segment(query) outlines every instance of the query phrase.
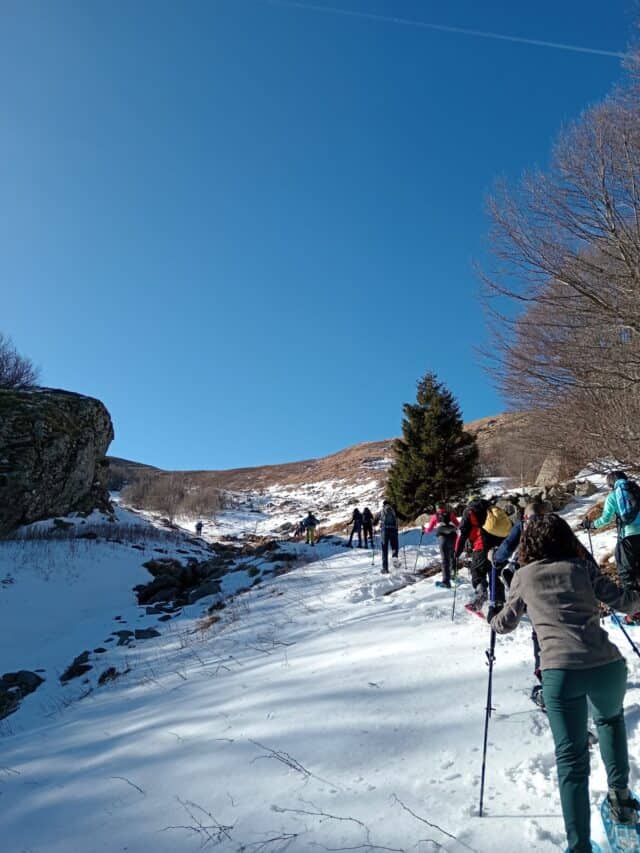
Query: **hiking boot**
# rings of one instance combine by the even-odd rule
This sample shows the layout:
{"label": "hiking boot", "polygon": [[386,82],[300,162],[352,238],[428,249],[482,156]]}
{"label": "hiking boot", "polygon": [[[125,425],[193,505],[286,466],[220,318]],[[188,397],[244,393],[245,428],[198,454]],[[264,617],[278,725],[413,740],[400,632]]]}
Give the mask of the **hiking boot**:
{"label": "hiking boot", "polygon": [[535,684],[531,691],[530,698],[541,710],[545,711],[546,709],[543,694],[543,688],[541,684]]}
{"label": "hiking boot", "polygon": [[479,583],[475,589],[475,593],[473,598],[468,602],[472,609],[477,610],[481,610],[483,606],[487,599],[487,593],[484,587]]}
{"label": "hiking boot", "polygon": [[609,804],[612,822],[620,824],[636,824],[638,821],[638,812],[640,809],[640,804],[631,794],[628,788],[624,789],[609,789],[607,798]]}
{"label": "hiking boot", "polygon": [[624,618],[624,623],[627,625],[640,625],[640,613],[636,613],[632,615],[627,614]]}
{"label": "hiking boot", "polygon": [[382,574],[389,574],[389,569],[387,568],[383,568],[381,571]]}
{"label": "hiking boot", "polygon": [[451,582],[448,580],[444,580],[440,582],[440,586],[444,588],[451,588]]}

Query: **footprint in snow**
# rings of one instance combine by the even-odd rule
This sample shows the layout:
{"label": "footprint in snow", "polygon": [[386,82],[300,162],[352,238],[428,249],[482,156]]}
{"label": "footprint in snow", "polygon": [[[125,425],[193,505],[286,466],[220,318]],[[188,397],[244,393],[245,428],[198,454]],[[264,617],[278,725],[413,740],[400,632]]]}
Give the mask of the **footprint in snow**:
{"label": "footprint in snow", "polygon": [[525,823],[525,837],[529,842],[546,841],[558,846],[564,847],[566,843],[566,835],[562,832],[555,832],[545,829],[539,825],[537,821],[529,819]]}

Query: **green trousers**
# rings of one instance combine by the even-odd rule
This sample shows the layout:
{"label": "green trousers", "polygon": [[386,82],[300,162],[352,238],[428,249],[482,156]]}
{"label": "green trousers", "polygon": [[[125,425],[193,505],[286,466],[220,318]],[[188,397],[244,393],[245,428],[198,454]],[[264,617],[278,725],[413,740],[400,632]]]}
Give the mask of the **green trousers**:
{"label": "green trousers", "polygon": [[608,664],[588,669],[574,670],[549,669],[543,671],[543,694],[554,742],[561,803],[570,853],[591,853],[590,828],[588,721],[587,699],[591,701],[601,755],[606,769],[609,788],[627,788],[629,773],[626,729],[623,708],[627,673],[625,660],[618,660]]}

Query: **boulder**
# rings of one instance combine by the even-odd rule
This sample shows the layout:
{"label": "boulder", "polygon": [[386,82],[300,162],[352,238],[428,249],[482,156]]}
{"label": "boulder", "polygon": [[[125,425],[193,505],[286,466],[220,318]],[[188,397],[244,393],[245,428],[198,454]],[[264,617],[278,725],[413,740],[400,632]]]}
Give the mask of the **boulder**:
{"label": "boulder", "polygon": [[113,632],[113,635],[118,637],[118,646],[124,646],[128,645],[134,637],[134,632],[127,629],[123,629]]}
{"label": "boulder", "polygon": [[174,579],[174,581],[182,582],[186,569],[179,560],[169,558],[164,559],[153,559],[143,563],[143,567],[155,578],[162,576],[167,576]]}
{"label": "boulder", "polygon": [[191,604],[209,595],[217,595],[220,591],[220,583],[215,580],[210,580],[202,584],[198,587],[190,591],[188,595],[188,603]]}
{"label": "boulder", "polygon": [[85,651],[77,656],[60,677],[60,682],[64,684],[73,679],[79,677],[92,669],[92,665],[88,663],[89,659],[89,651]]}
{"label": "boulder", "polygon": [[160,632],[153,628],[148,628],[144,629],[136,629],[134,633],[135,639],[138,640],[150,639],[156,637],[161,636]]}
{"label": "boulder", "polygon": [[579,481],[575,483],[575,488],[574,493],[576,497],[590,497],[598,491],[597,487],[590,481],[586,480],[584,481]]}
{"label": "boulder", "polygon": [[101,401],[70,392],[48,389],[13,390],[1,389],[0,394],[0,535],[7,534],[20,525],[46,518],[66,515],[74,511],[87,513],[97,508],[108,512],[111,508],[106,483],[108,465],[105,454],[114,435],[112,423],[108,412]]}
{"label": "boulder", "polygon": [[17,689],[21,698],[34,691],[43,683],[44,679],[34,672],[30,671],[22,670],[14,673],[7,673],[0,677],[0,689]]}
{"label": "boulder", "polygon": [[536,486],[544,487],[556,484],[560,482],[568,480],[572,472],[569,467],[567,461],[559,451],[552,451],[545,459],[535,482]]}

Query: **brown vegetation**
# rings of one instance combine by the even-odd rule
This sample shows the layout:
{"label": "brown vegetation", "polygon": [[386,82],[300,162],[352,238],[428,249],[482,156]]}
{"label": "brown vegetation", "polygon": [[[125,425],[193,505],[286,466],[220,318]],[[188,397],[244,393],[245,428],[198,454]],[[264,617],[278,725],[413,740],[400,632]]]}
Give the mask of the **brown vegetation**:
{"label": "brown vegetation", "polygon": [[38,371],[30,359],[19,354],[9,337],[0,332],[0,388],[20,390],[35,386],[38,378]]}
{"label": "brown vegetation", "polygon": [[636,463],[640,428],[640,133],[640,54],[633,59],[626,84],[603,102],[590,109],[560,136],[549,170],[528,175],[515,190],[502,186],[490,202],[494,249],[501,268],[486,277],[486,298],[493,324],[495,371],[498,385],[515,410],[537,411],[531,424],[530,441],[544,449],[559,449],[578,463],[608,455],[625,464]]}

